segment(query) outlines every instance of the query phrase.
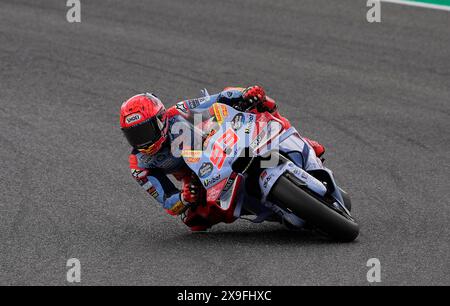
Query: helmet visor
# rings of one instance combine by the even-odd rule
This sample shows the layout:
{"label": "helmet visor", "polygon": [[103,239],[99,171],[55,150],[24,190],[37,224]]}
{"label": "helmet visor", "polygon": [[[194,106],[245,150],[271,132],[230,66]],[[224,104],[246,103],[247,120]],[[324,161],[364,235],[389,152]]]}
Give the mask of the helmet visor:
{"label": "helmet visor", "polygon": [[130,145],[137,149],[147,148],[156,142],[160,139],[162,134],[162,130],[164,127],[161,122],[157,116],[156,116],[143,122],[131,127],[125,128],[121,128],[124,134]]}

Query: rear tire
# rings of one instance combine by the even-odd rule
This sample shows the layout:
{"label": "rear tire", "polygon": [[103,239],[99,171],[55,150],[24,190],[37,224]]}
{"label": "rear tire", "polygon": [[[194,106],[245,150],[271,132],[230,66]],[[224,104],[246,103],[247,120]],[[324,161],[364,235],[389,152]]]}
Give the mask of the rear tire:
{"label": "rear tire", "polygon": [[303,190],[291,181],[285,174],[279,178],[273,187],[268,200],[270,200],[283,208],[291,211],[299,217],[315,227],[321,232],[323,232],[335,240],[345,242],[350,242],[356,239],[359,234],[359,226],[355,221],[342,215],[329,207],[324,203],[317,199],[312,195]]}

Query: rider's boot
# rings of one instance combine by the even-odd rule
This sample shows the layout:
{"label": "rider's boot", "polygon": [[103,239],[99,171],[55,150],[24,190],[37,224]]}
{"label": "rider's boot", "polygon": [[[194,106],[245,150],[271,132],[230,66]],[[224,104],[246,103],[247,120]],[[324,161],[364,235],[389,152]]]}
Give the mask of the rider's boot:
{"label": "rider's boot", "polygon": [[182,221],[189,227],[192,232],[203,232],[210,228],[212,226],[211,225],[206,218],[205,214],[200,211],[202,210],[198,208],[196,209],[189,209],[186,213],[185,217]]}
{"label": "rider's boot", "polygon": [[201,232],[207,232],[207,230],[211,227],[204,225],[198,225],[196,226],[191,226],[190,228],[191,232],[196,232],[194,233]]}
{"label": "rider's boot", "polygon": [[321,158],[325,152],[325,147],[318,142],[305,137],[303,137],[311,146],[314,150],[317,157]]}

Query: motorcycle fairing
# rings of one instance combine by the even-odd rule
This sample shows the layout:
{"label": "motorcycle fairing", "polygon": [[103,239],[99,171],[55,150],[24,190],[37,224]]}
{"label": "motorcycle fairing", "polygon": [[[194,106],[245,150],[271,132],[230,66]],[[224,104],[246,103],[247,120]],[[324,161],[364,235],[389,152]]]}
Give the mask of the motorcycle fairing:
{"label": "motorcycle fairing", "polygon": [[[241,181],[245,180],[244,175],[233,173],[232,164],[238,159],[245,148],[251,148],[256,155],[263,156],[274,148],[279,147],[282,153],[299,153],[303,163],[299,166],[292,162],[287,162],[274,167],[263,170],[259,182],[263,196],[261,200],[262,206],[268,208],[295,226],[301,226],[303,221],[289,212],[282,209],[266,200],[274,184],[287,170],[316,194],[323,196],[328,190],[320,181],[303,169],[301,166],[307,170],[322,170],[330,175],[330,179],[334,182],[331,171],[324,169],[320,159],[316,157],[313,149],[299,135],[295,128],[289,128],[285,131],[283,124],[268,113],[254,114],[240,112],[224,104],[216,103],[208,110],[212,117],[208,119],[216,131],[206,136],[209,140],[200,152],[191,151],[184,158],[185,162],[199,178],[207,193],[207,205],[196,208],[213,224],[220,220],[226,223],[231,222],[240,216],[241,208],[245,207],[244,198],[244,192],[239,191],[245,188]],[[270,216],[264,208],[257,216],[255,221],[259,221]],[[335,188],[334,194],[338,202],[343,203],[338,188]],[[221,219],[216,215],[216,211],[221,211],[225,214],[225,218]],[[198,129],[191,124],[193,130]]]}
{"label": "motorcycle fairing", "polygon": [[294,162],[289,161],[276,167],[265,169],[261,174],[259,179],[259,183],[263,196],[262,200],[265,201],[271,190],[274,185],[281,175],[288,171],[296,177],[303,183],[311,190],[319,195],[323,196],[327,192],[327,188],[318,180],[307,172],[293,163]]}
{"label": "motorcycle fairing", "polygon": [[[343,199],[335,180],[332,171],[324,167],[320,159],[316,156],[312,147],[305,141],[301,137],[294,127],[292,127],[281,136],[279,142],[280,143],[279,148],[281,152],[288,156],[293,153],[297,153],[301,156],[302,164],[298,164],[295,159],[292,168],[289,164],[280,165],[270,170],[267,168],[268,173],[273,174],[273,176],[264,189],[264,182],[266,181],[260,179],[260,186],[263,193],[263,202],[271,190],[274,184],[283,173],[287,171],[296,176],[301,181],[306,183],[309,189],[323,196],[328,190],[332,190],[331,194],[333,197],[348,214],[350,214],[345,207]],[[308,172],[314,173],[322,172],[321,175],[327,177],[328,189],[318,180]]]}

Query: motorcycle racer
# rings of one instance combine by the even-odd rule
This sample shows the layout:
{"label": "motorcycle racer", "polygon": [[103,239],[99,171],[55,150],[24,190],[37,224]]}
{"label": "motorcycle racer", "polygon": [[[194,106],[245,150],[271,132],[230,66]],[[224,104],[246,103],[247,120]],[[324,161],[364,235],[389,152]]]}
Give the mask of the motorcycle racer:
{"label": "motorcycle racer", "polygon": [[[275,101],[266,95],[264,89],[260,86],[252,86],[247,88],[233,87],[228,87],[218,94],[212,95],[207,98],[189,99],[178,103],[166,110],[159,98],[151,93],[140,94],[132,97],[122,104],[120,112],[120,125],[125,137],[133,148],[129,158],[129,164],[132,175],[136,181],[172,215],[179,215],[185,213],[184,223],[194,231],[204,230],[211,226],[204,219],[196,215],[194,209],[189,209],[201,199],[202,191],[202,186],[199,180],[189,169],[185,163],[183,157],[174,156],[171,151],[171,144],[181,134],[172,133],[171,128],[175,123],[193,114],[205,111],[215,103],[222,103],[233,107],[240,111],[261,112],[267,111],[279,119],[286,122],[288,120],[279,114]],[[325,150],[319,143],[305,138],[313,148],[318,157],[322,156]],[[169,178],[170,174],[183,185],[180,191]]]}

